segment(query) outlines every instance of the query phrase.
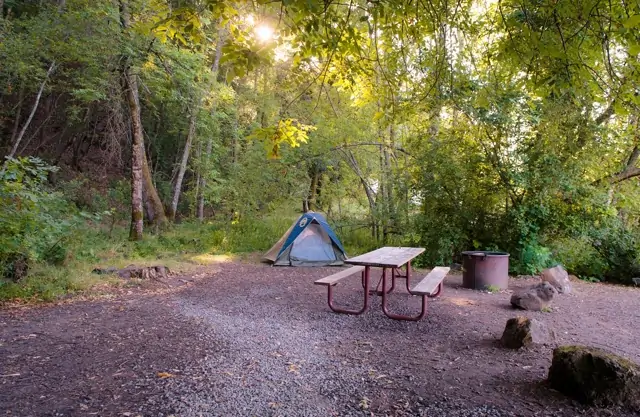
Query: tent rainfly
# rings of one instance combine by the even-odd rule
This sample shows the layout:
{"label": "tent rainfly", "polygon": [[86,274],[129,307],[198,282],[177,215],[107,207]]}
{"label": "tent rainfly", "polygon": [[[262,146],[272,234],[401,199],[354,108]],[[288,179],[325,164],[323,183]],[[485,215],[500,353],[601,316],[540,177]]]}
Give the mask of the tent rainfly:
{"label": "tent rainfly", "polygon": [[297,220],[271,249],[264,255],[263,260],[277,266],[315,266],[342,265],[347,256],[339,239],[321,214],[313,212],[309,212],[304,214]]}

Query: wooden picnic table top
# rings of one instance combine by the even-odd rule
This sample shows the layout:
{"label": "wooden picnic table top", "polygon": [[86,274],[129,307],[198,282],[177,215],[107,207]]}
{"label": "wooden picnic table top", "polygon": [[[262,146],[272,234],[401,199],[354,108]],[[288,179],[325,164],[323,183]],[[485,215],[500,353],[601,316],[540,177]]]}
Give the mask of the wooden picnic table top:
{"label": "wooden picnic table top", "polygon": [[343,261],[347,264],[376,267],[386,267],[399,268],[425,251],[425,248],[399,247],[383,247],[372,251]]}

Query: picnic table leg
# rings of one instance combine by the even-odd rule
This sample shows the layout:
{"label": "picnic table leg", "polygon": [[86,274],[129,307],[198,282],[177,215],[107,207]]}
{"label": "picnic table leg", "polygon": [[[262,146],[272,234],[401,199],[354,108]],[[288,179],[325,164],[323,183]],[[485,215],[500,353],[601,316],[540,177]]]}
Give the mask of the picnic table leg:
{"label": "picnic table leg", "polygon": [[[427,296],[422,294],[421,312],[416,316],[408,316],[396,314],[389,311],[387,307],[387,293],[383,291],[382,296],[382,309],[385,314],[392,319],[408,321],[417,321],[421,319],[425,316],[427,308]],[[383,271],[382,279],[383,283],[383,288],[386,288],[386,267]],[[407,264],[408,268],[411,267]],[[407,279],[408,282],[408,276]]]}
{"label": "picnic table leg", "polygon": [[328,299],[327,297],[328,304],[331,310],[337,313],[359,315],[365,312],[368,306],[369,289],[370,273],[370,267],[366,265],[361,277],[364,289],[364,298],[363,307],[359,310],[354,310],[344,309],[334,306],[333,301],[333,285],[328,285]]}
{"label": "picnic table leg", "polygon": [[[372,290],[372,294],[373,293],[377,295],[382,295],[383,291],[387,294],[391,293],[395,288],[395,279],[394,270],[392,267],[392,282],[391,286],[387,291],[386,288],[386,280],[382,277],[385,277],[386,272],[386,268],[383,268],[382,272],[382,276],[380,280],[377,285],[375,290]],[[382,290],[379,289],[381,284],[382,284]]]}
{"label": "picnic table leg", "polygon": [[401,278],[405,278],[406,289],[409,294],[414,295],[421,295],[419,294],[415,294],[410,290],[411,286],[410,282],[412,269],[411,266],[411,261],[409,261],[405,266],[405,274],[403,275],[399,274],[400,271],[402,271],[398,268],[395,272],[395,276]]}
{"label": "picnic table leg", "polygon": [[[380,287],[382,283],[382,277],[381,277],[376,285],[375,289],[370,289],[368,293],[373,294],[380,296],[382,293],[382,289],[381,291]],[[395,288],[395,277],[393,274],[393,269],[392,271],[392,284],[390,288],[385,292],[388,294],[392,292]],[[362,283],[362,287],[364,288],[365,287],[364,278],[363,276]],[[384,274],[384,270],[383,268],[383,272]]]}
{"label": "picnic table leg", "polygon": [[440,296],[443,290],[443,283],[441,282],[438,286],[436,291],[428,296],[431,298],[434,298]]}
{"label": "picnic table leg", "polygon": [[398,268],[394,268],[395,277],[400,278],[407,278],[408,274],[408,271],[406,265],[405,268],[405,272],[403,275],[402,271],[402,267]]}

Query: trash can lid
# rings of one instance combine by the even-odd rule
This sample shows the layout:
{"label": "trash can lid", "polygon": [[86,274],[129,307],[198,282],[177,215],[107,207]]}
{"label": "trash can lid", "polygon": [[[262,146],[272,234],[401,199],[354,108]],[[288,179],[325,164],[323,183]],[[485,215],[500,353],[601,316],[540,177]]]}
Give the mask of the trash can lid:
{"label": "trash can lid", "polygon": [[505,252],[491,251],[464,251],[463,250],[462,255],[470,256],[485,257],[489,256],[498,257],[509,257],[509,253]]}

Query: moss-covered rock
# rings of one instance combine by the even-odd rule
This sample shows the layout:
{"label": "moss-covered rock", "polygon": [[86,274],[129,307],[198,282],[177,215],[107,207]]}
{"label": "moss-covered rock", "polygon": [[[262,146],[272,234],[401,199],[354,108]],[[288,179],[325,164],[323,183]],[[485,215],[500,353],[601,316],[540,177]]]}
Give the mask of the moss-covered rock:
{"label": "moss-covered rock", "polygon": [[519,316],[508,320],[501,338],[501,342],[506,348],[517,349],[530,346],[534,344],[548,344],[553,342],[555,338],[554,333],[543,323],[537,320]]}
{"label": "moss-covered rock", "polygon": [[563,346],[555,349],[548,379],[551,387],[583,403],[598,406],[621,406],[640,411],[640,366],[624,358],[600,349],[582,346]]}

